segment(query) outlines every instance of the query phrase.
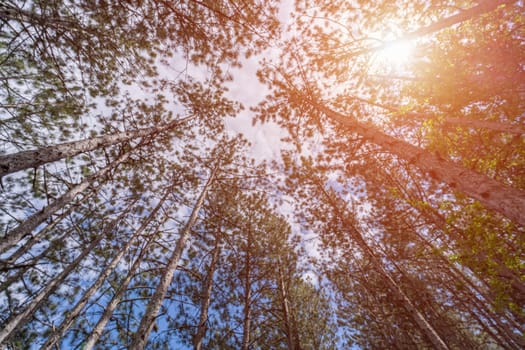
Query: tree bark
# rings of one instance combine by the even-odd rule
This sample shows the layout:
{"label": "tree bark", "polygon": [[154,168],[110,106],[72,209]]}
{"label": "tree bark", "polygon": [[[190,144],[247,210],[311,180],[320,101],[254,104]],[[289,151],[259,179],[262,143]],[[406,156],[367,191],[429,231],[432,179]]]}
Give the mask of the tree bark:
{"label": "tree bark", "polygon": [[360,135],[368,141],[377,145],[389,152],[403,158],[427,173],[433,178],[481,202],[485,207],[498,212],[517,224],[525,226],[525,192],[503,184],[493,179],[461,166],[451,161],[442,158],[423,149],[388,135],[380,131],[372,125],[364,125],[351,117],[347,117],[315,102],[309,103],[332,120],[347,127],[351,131]]}
{"label": "tree bark", "polygon": [[58,327],[54,331],[52,335],[48,339],[41,349],[51,350],[64,334],[71,326],[95,292],[101,287],[104,282],[116,268],[120,262],[122,258],[142,234],[149,224],[155,219],[158,212],[171,192],[171,188],[166,191],[166,192],[155,208],[151,212],[148,217],[133,234],[122,248],[118,252],[107,267],[102,271],[96,281],[92,285],[84,294],[81,299],[72,310],[67,313],[64,319]]}
{"label": "tree bark", "polygon": [[368,245],[360,233],[356,231],[354,236],[360,236],[355,241],[361,249],[369,258],[372,263],[379,273],[385,277],[390,288],[399,298],[402,302],[404,307],[409,313],[414,321],[427,337],[428,339],[436,349],[444,350],[448,350],[450,349],[446,343],[425,317],[417,308],[391,275],[384,267],[379,259]]}
{"label": "tree bark", "polygon": [[501,5],[511,4],[516,2],[516,0],[484,0],[480,1],[479,0],[477,5],[465,10],[462,10],[456,14],[424,27],[404,36],[404,39],[412,39],[438,31],[459,23],[466,21],[479,16],[483,14],[494,10]]}
{"label": "tree bark", "polygon": [[25,308],[22,312],[11,318],[0,332],[0,344],[7,340],[15,332],[18,327],[29,319],[34,313],[56,288],[60,286],[63,282],[80,263],[100,242],[104,238],[111,232],[126,213],[124,211],[120,216],[110,222],[98,236],[82,251],[78,257],[73,260],[59,275],[51,280],[33,299]]}
{"label": "tree bark", "polygon": [[76,185],[63,195],[40,211],[27,218],[0,240],[0,253],[4,252],[19,242],[24,237],[28,235],[48,218],[75,199],[74,198],[90,187],[95,181],[104,177],[113,169],[130,157],[130,152],[127,152],[105,168],[87,178],[79,184]]}
{"label": "tree bark", "polygon": [[165,296],[172,279],[178,263],[190,234],[192,228],[197,220],[198,214],[203,204],[209,190],[214,181],[218,168],[217,164],[213,169],[192,211],[188,221],[181,232],[175,248],[169,260],[162,276],[160,282],[155,291],[155,292],[147,306],[147,308],[137,331],[134,336],[131,344],[129,350],[143,350],[146,344]]}
{"label": "tree bark", "polygon": [[202,346],[202,341],[205,335],[207,328],[206,324],[208,319],[208,311],[211,300],[211,296],[213,284],[213,278],[220,253],[220,233],[218,233],[216,239],[215,246],[212,253],[212,257],[205,282],[203,286],[203,290],[201,300],[200,314],[198,328],[194,338],[194,350],[201,350]]}
{"label": "tree bark", "polygon": [[195,118],[195,116],[191,116],[161,126],[117,133],[93,138],[65,143],[33,150],[23,151],[17,153],[0,156],[0,178],[11,173],[30,168],[35,168],[41,165],[68,157],[72,157],[81,153],[113,145],[131,140],[136,138],[150,136],[176,127],[191,119]]}

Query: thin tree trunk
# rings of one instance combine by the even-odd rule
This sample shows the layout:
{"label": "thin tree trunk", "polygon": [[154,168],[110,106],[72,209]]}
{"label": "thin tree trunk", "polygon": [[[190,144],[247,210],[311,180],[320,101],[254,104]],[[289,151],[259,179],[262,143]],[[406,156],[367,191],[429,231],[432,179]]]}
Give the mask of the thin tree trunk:
{"label": "thin tree trunk", "polygon": [[241,348],[243,350],[248,350],[250,342],[251,334],[250,330],[251,326],[251,282],[250,278],[251,270],[251,234],[250,229],[248,229],[247,238],[247,246],[245,260],[245,283],[244,287],[245,291],[244,299],[243,322],[243,334]]}
{"label": "thin tree trunk", "polygon": [[17,272],[7,277],[5,281],[0,284],[0,293],[8,288],[15,282],[20,280],[27,271],[31,268],[36,266],[38,261],[43,257],[50,251],[52,250],[52,246],[53,242],[56,242],[63,239],[65,236],[70,234],[72,230],[66,230],[55,239],[49,246],[36,256],[27,261],[22,264],[14,266],[9,266],[5,269],[10,270],[17,269]]}
{"label": "thin tree trunk", "polygon": [[160,126],[132,131],[121,132],[113,134],[82,140],[65,143],[41,148],[34,150],[22,151],[17,153],[0,156],[0,178],[8,174],[28,168],[35,168],[41,165],[68,157],[72,157],[81,153],[124,142],[141,137],[151,136],[176,127],[191,119],[195,118],[195,116],[191,116]]}
{"label": "thin tree trunk", "polygon": [[0,344],[7,340],[11,336],[12,336],[18,327],[26,322],[49,296],[50,294],[54,292],[80,263],[100,242],[104,237],[108,236],[125,214],[126,214],[126,210],[118,217],[110,222],[98,236],[82,251],[78,257],[73,260],[59,275],[51,280],[33,299],[25,308],[22,312],[13,317],[4,325],[4,329],[0,330]]}
{"label": "thin tree trunk", "polygon": [[83,181],[72,188],[56,200],[38,212],[32,215],[22,222],[5,236],[0,239],[0,253],[4,252],[19,242],[24,237],[28,235],[48,218],[72,201],[76,196],[80,194],[92,185],[95,181],[104,177],[113,169],[130,157],[130,152],[127,152],[105,168],[87,178]]}
{"label": "thin tree trunk", "polygon": [[327,202],[349,230],[349,233],[353,240],[367,256],[378,272],[385,277],[391,291],[395,293],[402,302],[404,307],[421,330],[436,349],[443,350],[449,350],[448,346],[438,333],[425,317],[417,308],[408,296],[385,268],[380,260],[365,240],[357,227],[347,220],[344,214],[326,191],[323,185],[315,179],[312,179],[314,183],[325,197]]}
{"label": "thin tree trunk", "polygon": [[[493,121],[483,120],[479,120],[462,118],[452,117],[446,117],[441,122],[446,125],[458,126],[466,128],[470,128],[483,129],[495,131],[501,133],[506,133],[510,134],[521,135],[525,134],[525,127],[515,124],[505,123]],[[407,116],[412,116],[424,121],[430,119],[427,115],[420,113],[408,113]]]}
{"label": "thin tree trunk", "polygon": [[109,303],[105,306],[103,314],[95,326],[92,330],[83,347],[83,350],[91,350],[98,341],[105,327],[112,317],[114,311],[120,302],[137,270],[140,266],[151,245],[154,243],[155,233],[149,236],[145,245],[141,250],[138,257],[135,260],[124,280],[120,282],[117,290]]}
{"label": "thin tree trunk", "polygon": [[188,221],[182,230],[174,250],[161,277],[160,282],[155,291],[155,292],[147,306],[147,308],[137,331],[134,336],[129,350],[140,350],[144,349],[148,339],[165,296],[171,282],[178,263],[190,234],[192,228],[197,220],[198,214],[203,204],[209,190],[215,178],[216,173],[218,169],[218,164],[213,169],[192,211]]}
{"label": "thin tree trunk", "polygon": [[[31,237],[31,238],[5,260],[0,262],[0,268],[5,268],[7,269],[15,263],[17,259],[29,251],[31,247],[40,242],[45,238],[46,233],[48,233],[68,215],[73,211],[77,205],[71,205],[62,213],[54,220],[44,228]],[[92,193],[97,192],[101,184],[94,188],[92,192],[86,196],[83,200],[85,200],[90,197]],[[82,221],[86,219],[87,218],[83,218]]]}
{"label": "thin tree trunk", "polygon": [[[525,296],[525,283],[521,281],[521,276],[507,267],[504,262],[499,259],[493,257],[490,262],[495,263],[491,267],[497,275],[497,276],[506,280],[510,285],[516,296]],[[417,209],[423,216],[426,221],[444,230],[447,226],[449,227],[448,232],[450,237],[457,240],[461,239],[462,234],[460,229],[453,226],[448,225],[444,217],[432,208],[431,213]],[[472,257],[481,262],[489,260],[489,257],[482,251],[477,251],[472,254]],[[425,240],[422,236],[418,234],[418,237],[424,241],[429,246],[433,247],[433,245]],[[491,305],[493,303],[493,298],[487,299]],[[469,270],[476,274],[473,270],[469,267]]]}
{"label": "thin tree trunk", "polygon": [[425,317],[417,308],[403,290],[384,267],[379,259],[365,241],[360,233],[356,231],[354,236],[360,236],[355,240],[361,249],[369,258],[372,263],[376,268],[378,272],[382,274],[386,279],[392,291],[396,294],[402,302],[405,308],[409,313],[415,322],[424,333],[432,344],[437,349],[448,350],[449,348],[446,343]]}
{"label": "thin tree trunk", "polygon": [[525,192],[503,184],[491,178],[461,166],[428,151],[388,135],[380,131],[372,125],[363,125],[351,117],[347,117],[326,107],[313,102],[309,103],[329,118],[349,128],[349,130],[362,136],[368,141],[377,145],[391,153],[409,161],[413,165],[426,172],[433,178],[447,184],[451,187],[479,201],[488,208],[498,212],[516,223],[525,226]]}
{"label": "thin tree trunk", "polygon": [[285,329],[287,339],[288,349],[291,350],[296,350],[297,348],[295,343],[294,332],[294,327],[292,323],[291,315],[290,310],[288,296],[284,280],[284,276],[282,270],[282,263],[279,258],[278,267],[278,278],[279,290],[281,299]]}
{"label": "thin tree trunk", "polygon": [[471,19],[479,16],[483,14],[494,10],[501,5],[515,3],[517,0],[483,0],[477,2],[479,4],[468,9],[462,10],[456,14],[429,25],[427,27],[421,28],[405,36],[404,39],[411,39],[436,32],[451,26]]}
{"label": "thin tree trunk", "polygon": [[120,262],[122,258],[142,234],[149,224],[155,219],[158,212],[171,192],[171,188],[169,188],[164,195],[155,208],[149,213],[148,217],[127,241],[127,242],[118,252],[107,267],[102,271],[97,279],[89,289],[84,294],[81,299],[72,310],[67,313],[61,324],[57,327],[41,349],[51,350],[60,339],[71,326],[95,292],[101,287],[104,282],[116,268]]}
{"label": "thin tree trunk", "polygon": [[220,253],[220,233],[218,233],[215,242],[215,246],[212,253],[212,257],[205,282],[203,286],[203,290],[201,300],[200,314],[198,328],[194,338],[194,350],[201,350],[202,346],[202,342],[204,338],[207,328],[206,324],[208,320],[208,311],[211,300],[212,289],[213,285],[213,278],[216,268],[218,260]]}

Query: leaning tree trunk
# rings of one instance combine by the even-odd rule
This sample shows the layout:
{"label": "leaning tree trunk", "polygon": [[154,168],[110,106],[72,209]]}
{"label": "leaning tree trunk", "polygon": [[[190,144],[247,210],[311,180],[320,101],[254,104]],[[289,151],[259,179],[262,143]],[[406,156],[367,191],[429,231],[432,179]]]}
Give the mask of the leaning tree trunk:
{"label": "leaning tree trunk", "polygon": [[134,336],[131,344],[129,350],[142,350],[145,346],[155,322],[157,316],[170,284],[187,241],[190,235],[190,232],[196,221],[200,210],[215,178],[218,167],[218,164],[212,171],[192,211],[188,221],[182,230],[174,250],[161,277],[160,282],[147,306],[146,310],[138,329]]}
{"label": "leaning tree trunk", "polygon": [[[39,231],[35,234],[25,243],[12,254],[5,260],[0,262],[0,269],[8,269],[15,264],[18,259],[26,253],[36,244],[40,242],[46,238],[46,234],[48,233],[75,209],[76,205],[71,205],[65,210],[55,219],[43,229]],[[98,184],[83,200],[85,201],[92,194],[97,192],[101,184]],[[82,223],[86,218],[85,216],[81,221]]]}
{"label": "leaning tree trunk", "polygon": [[282,270],[282,263],[279,258],[278,265],[278,279],[279,291],[281,299],[282,309],[283,315],[283,319],[285,326],[286,337],[287,337],[288,350],[295,350],[299,347],[295,345],[297,340],[298,343],[299,339],[295,339],[294,325],[292,322],[291,312],[289,303],[288,292],[285,285],[284,276]]}
{"label": "leaning tree trunk", "polygon": [[360,248],[368,257],[378,272],[385,277],[390,288],[399,298],[402,302],[404,307],[409,313],[414,321],[427,337],[432,344],[437,349],[448,350],[449,348],[446,343],[425,317],[417,308],[412,301],[391,275],[384,267],[380,260],[368,245],[360,233],[356,231],[353,237],[360,236],[355,241]]}
{"label": "leaning tree trunk", "polygon": [[251,270],[251,234],[250,229],[248,229],[247,236],[247,246],[245,260],[245,276],[244,286],[245,292],[244,299],[243,322],[243,334],[241,346],[241,350],[248,350],[250,342],[251,334],[250,330],[251,328],[251,297],[252,299],[251,290],[251,282],[250,278]]}
{"label": "leaning tree trunk", "polygon": [[66,230],[57,237],[44,249],[37,255],[33,257],[28,261],[24,261],[24,263],[19,265],[7,265],[2,266],[2,270],[7,271],[17,270],[16,272],[7,277],[0,285],[0,293],[10,287],[14,283],[21,280],[23,276],[27,273],[27,271],[36,266],[37,263],[41,258],[46,256],[49,252],[53,250],[53,245],[54,243],[64,239],[64,237],[69,235],[74,229],[69,229],[71,230]]}
{"label": "leaning tree trunk", "polygon": [[108,236],[126,213],[125,210],[121,215],[110,222],[98,236],[82,251],[78,257],[73,260],[58,276],[54,278],[41,290],[25,308],[22,312],[11,318],[0,332],[0,344],[1,344],[14,334],[18,327],[26,322],[35,312],[49,296],[50,294],[54,292],[80,263],[100,242],[103,238]]}
{"label": "leaning tree trunk", "polygon": [[153,244],[157,232],[153,232],[148,238],[146,243],[135,260],[126,277],[120,282],[117,290],[109,303],[105,306],[103,314],[91,332],[84,344],[83,350],[91,350],[99,340],[106,325],[110,320],[114,311],[119,304],[123,296],[127,290],[129,284],[135,275],[149,249]]}
{"label": "leaning tree trunk", "polygon": [[93,138],[65,143],[46,147],[34,150],[22,151],[17,153],[0,156],[0,179],[4,176],[14,172],[29,168],[35,168],[43,164],[56,161],[68,157],[72,157],[81,153],[121,143],[141,137],[148,137],[176,127],[189,120],[195,118],[195,116],[190,116],[161,126],[117,133]]}
{"label": "leaning tree trunk", "polygon": [[215,246],[212,253],[212,257],[205,282],[203,286],[203,290],[202,295],[198,328],[194,338],[194,350],[201,350],[202,346],[202,342],[204,338],[207,328],[206,324],[208,320],[208,311],[211,300],[212,289],[213,285],[213,278],[216,268],[218,260],[220,253],[220,233],[218,233],[215,242]]}
{"label": "leaning tree trunk", "polygon": [[72,188],[59,198],[38,212],[32,215],[12,230],[8,232],[6,236],[1,238],[0,243],[0,253],[4,252],[16,244],[27,235],[31,234],[33,230],[34,230],[48,218],[71,202],[72,202],[75,197],[87,189],[96,181],[108,175],[110,171],[126,160],[130,157],[130,152],[126,152],[116,160],[100,171],[90,176],[83,181]]}
{"label": "leaning tree trunk", "polygon": [[81,299],[72,310],[68,312],[62,322],[53,332],[41,349],[51,350],[73,323],[90,299],[115,269],[118,265],[123,257],[142,234],[149,224],[155,219],[158,212],[171,192],[171,188],[169,188],[157,205],[148,215],[147,219],[140,226],[127,241],[127,242],[118,252],[107,267],[102,271],[96,281],[92,285],[84,294]]}
{"label": "leaning tree trunk", "polygon": [[[501,5],[511,4],[517,1],[515,0],[483,0],[477,2],[479,4],[468,9],[462,10],[458,13],[449,17],[440,20],[427,26],[407,34],[396,40],[394,42],[414,39],[436,32],[454,25],[477,17],[485,13],[491,12]],[[387,47],[391,42],[387,42],[387,43],[369,48],[362,49],[351,53],[347,56],[345,58],[353,57],[381,50]]]}
{"label": "leaning tree trunk", "polygon": [[[472,129],[482,129],[494,131],[500,133],[504,133],[516,135],[521,135],[525,134],[525,127],[521,125],[494,121],[484,120],[453,117],[447,117],[437,121],[444,125],[454,126]],[[415,120],[422,121],[426,121],[430,120],[434,117],[432,114],[419,112],[404,112],[402,108],[387,105],[375,102],[371,100],[359,97],[353,96],[349,99],[359,101],[391,112],[397,114],[407,117],[411,121]]]}
{"label": "leaning tree trunk", "polygon": [[360,135],[368,141],[377,145],[389,152],[409,161],[413,165],[426,172],[433,178],[444,183],[457,190],[479,201],[488,208],[498,212],[520,225],[525,226],[525,191],[519,190],[503,184],[489,177],[468,169],[419,147],[386,134],[371,125],[364,125],[353,118],[345,116],[324,106],[314,102],[310,102],[312,106],[332,120],[349,128],[349,130]]}
{"label": "leaning tree trunk", "polygon": [[317,179],[312,179],[315,185],[325,198],[326,202],[331,206],[335,213],[349,230],[348,232],[351,238],[359,247],[362,251],[369,259],[378,272],[385,277],[388,285],[392,292],[395,293],[402,302],[404,307],[410,315],[413,320],[436,349],[443,350],[448,350],[450,349],[446,343],[432,325],[428,321],[425,317],[417,308],[409,297],[395,280],[390,273],[386,270],[381,261],[365,240],[357,227],[347,220],[344,214],[326,191],[321,183]]}

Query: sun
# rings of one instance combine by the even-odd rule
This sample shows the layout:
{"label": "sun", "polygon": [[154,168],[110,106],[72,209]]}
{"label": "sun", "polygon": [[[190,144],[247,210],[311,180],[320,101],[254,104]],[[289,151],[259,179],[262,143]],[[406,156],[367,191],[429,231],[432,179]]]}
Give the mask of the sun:
{"label": "sun", "polygon": [[387,43],[382,49],[380,49],[377,53],[378,58],[388,64],[401,65],[408,63],[411,59],[413,54],[414,48],[414,44],[412,41],[404,40]]}
{"label": "sun", "polygon": [[386,43],[377,49],[373,54],[371,60],[371,67],[373,70],[388,71],[397,71],[402,70],[411,62],[414,52],[414,42],[407,40],[397,40],[395,41],[391,41]]}

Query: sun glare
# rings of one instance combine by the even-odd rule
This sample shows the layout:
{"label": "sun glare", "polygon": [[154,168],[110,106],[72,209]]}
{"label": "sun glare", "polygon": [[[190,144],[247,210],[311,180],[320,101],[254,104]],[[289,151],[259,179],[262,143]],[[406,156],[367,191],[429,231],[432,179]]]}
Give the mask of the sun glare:
{"label": "sun glare", "polygon": [[413,54],[414,48],[414,43],[411,41],[396,41],[387,44],[376,52],[375,53],[372,59],[372,66],[378,69],[397,70],[401,69],[405,66],[410,63]]}

